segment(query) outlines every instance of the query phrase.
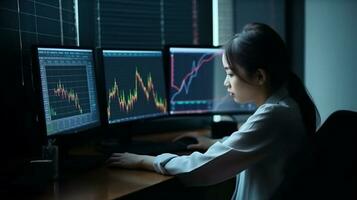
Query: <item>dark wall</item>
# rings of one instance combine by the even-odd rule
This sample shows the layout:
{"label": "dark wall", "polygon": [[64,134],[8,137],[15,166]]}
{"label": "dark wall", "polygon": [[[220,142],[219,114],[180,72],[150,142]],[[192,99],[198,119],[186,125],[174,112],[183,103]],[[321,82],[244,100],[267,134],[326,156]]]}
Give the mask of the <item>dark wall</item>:
{"label": "dark wall", "polygon": [[234,8],[235,8],[234,16],[235,20],[235,32],[240,32],[244,26],[248,23],[255,22],[259,22],[267,24],[273,27],[282,37],[284,40],[286,35],[285,30],[285,13],[286,5],[285,0],[265,0],[267,1],[261,0],[235,0],[235,4]]}
{"label": "dark wall", "polygon": [[291,62],[292,70],[303,80],[305,79],[304,62],[305,56],[304,58],[305,50],[305,0],[286,0],[286,8],[285,12],[286,22],[286,39],[287,47],[291,56]]}
{"label": "dark wall", "polygon": [[297,0],[265,0],[267,1],[259,0],[235,0],[234,3],[235,13],[234,11],[235,26],[234,28],[235,32],[240,32],[246,23],[257,22],[264,23],[269,25],[275,29],[285,41],[291,57],[291,65],[292,69],[300,78],[304,79],[304,27],[305,21],[304,17],[305,1]]}
{"label": "dark wall", "polygon": [[34,45],[44,44],[51,45],[76,45],[73,12],[70,11],[73,6],[70,0],[61,0],[61,6],[58,0],[41,0],[35,1],[23,0],[19,1],[9,0],[0,0],[0,45],[1,70],[0,77],[2,110],[3,114],[1,122],[0,159],[2,160],[0,170],[0,183],[9,183],[8,179],[19,174],[26,160],[38,155],[41,141],[37,137],[35,96],[33,88],[32,75],[32,70],[31,47]]}

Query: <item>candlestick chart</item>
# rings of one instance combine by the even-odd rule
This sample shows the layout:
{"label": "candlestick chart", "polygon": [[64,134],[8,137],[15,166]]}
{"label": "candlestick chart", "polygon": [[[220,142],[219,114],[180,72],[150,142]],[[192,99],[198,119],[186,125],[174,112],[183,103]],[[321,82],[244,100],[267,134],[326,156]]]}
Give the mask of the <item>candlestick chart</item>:
{"label": "candlestick chart", "polygon": [[107,99],[107,114],[109,123],[113,123],[160,115],[167,113],[167,106],[164,75],[163,66],[161,57],[153,56],[124,55],[120,54],[118,55],[104,57],[106,91]]}
{"label": "candlestick chart", "polygon": [[108,116],[110,116],[110,113],[112,101],[117,101],[117,105],[118,105],[120,110],[129,113],[134,109],[136,102],[138,102],[138,89],[144,94],[146,101],[153,101],[156,109],[162,112],[166,112],[166,101],[162,96],[161,98],[155,90],[155,87],[150,73],[145,84],[144,81],[139,72],[136,70],[135,74],[132,79],[135,79],[135,85],[133,89],[129,89],[127,92],[124,90],[120,90],[116,79],[114,79],[113,86],[109,89],[108,96]]}
{"label": "candlestick chart", "polygon": [[47,66],[46,69],[47,87],[47,91],[48,95],[51,119],[53,120],[76,115],[90,112],[90,107],[88,90],[87,75],[85,66]]}

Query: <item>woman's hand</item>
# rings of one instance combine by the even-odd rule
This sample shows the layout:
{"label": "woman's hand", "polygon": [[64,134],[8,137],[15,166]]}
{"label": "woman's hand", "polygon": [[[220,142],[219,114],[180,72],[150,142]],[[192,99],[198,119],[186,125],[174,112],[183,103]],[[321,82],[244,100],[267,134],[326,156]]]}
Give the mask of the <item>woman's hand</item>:
{"label": "woman's hand", "polygon": [[174,142],[180,139],[187,137],[191,137],[196,139],[197,141],[197,143],[195,144],[191,144],[187,146],[187,149],[192,150],[206,150],[218,140],[216,140],[212,139],[206,136],[197,135],[193,133],[188,133],[183,135],[182,135],[175,138],[173,141]]}
{"label": "woman's hand", "polygon": [[154,169],[153,164],[155,156],[141,155],[130,153],[114,153],[108,160],[107,162],[109,167],[118,167],[130,169],[144,169],[154,171]]}

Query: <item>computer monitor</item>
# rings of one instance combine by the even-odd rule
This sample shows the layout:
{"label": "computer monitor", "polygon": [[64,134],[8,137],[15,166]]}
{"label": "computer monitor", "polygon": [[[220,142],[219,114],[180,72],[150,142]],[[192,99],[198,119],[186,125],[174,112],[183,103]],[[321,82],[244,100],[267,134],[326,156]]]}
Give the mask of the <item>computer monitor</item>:
{"label": "computer monitor", "polygon": [[242,113],[249,113],[256,109],[253,104],[239,104],[234,102],[232,98],[228,95],[227,90],[224,85],[224,82],[226,75],[222,62],[223,49],[216,47],[175,47],[173,46],[168,48],[170,67],[170,90],[169,94],[170,104],[170,114],[174,115],[187,114],[209,114]]}
{"label": "computer monitor", "polygon": [[97,94],[95,71],[94,67],[93,50],[89,49],[58,47],[34,47],[34,61],[37,68],[34,79],[38,82],[40,92],[41,108],[39,112],[39,119],[48,137],[60,134],[77,133],[95,127],[100,126],[100,117],[98,105]]}
{"label": "computer monitor", "polygon": [[162,51],[156,50],[116,50],[102,49],[102,61],[104,70],[107,111],[107,119],[109,124],[113,124],[157,117],[168,115],[165,77]]}

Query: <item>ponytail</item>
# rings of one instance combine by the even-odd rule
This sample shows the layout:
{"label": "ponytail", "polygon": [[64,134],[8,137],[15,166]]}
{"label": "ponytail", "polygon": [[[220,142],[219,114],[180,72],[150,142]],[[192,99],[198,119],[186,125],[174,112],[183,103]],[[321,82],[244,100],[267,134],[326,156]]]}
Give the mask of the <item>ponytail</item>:
{"label": "ponytail", "polygon": [[318,113],[317,109],[310,96],[307,90],[298,76],[292,72],[290,72],[288,76],[288,90],[290,95],[297,103],[299,107],[308,135],[312,137],[316,130],[317,122],[319,119]]}

